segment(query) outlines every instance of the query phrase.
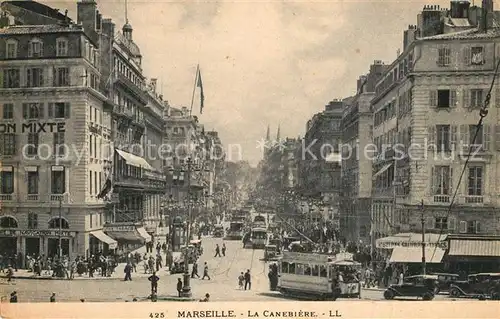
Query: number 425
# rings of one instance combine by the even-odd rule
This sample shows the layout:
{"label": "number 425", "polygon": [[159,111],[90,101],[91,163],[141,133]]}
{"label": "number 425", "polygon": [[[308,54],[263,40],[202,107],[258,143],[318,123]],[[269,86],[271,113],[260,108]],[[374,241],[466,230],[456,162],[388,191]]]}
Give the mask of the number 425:
{"label": "number 425", "polygon": [[159,318],[165,318],[165,315],[162,311],[161,313],[150,313],[149,317],[154,319]]}

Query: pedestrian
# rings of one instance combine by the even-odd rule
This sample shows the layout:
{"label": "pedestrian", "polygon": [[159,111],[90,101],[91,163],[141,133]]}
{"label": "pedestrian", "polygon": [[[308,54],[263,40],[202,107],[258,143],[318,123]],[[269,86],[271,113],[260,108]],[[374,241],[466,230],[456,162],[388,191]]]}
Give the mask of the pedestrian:
{"label": "pedestrian", "polygon": [[17,293],[18,292],[14,291],[10,294],[10,303],[16,303],[18,302]]}
{"label": "pedestrian", "polygon": [[401,273],[399,275],[399,284],[402,285],[404,280],[404,274],[402,270]]}
{"label": "pedestrian", "polygon": [[222,254],[225,258],[226,254],[226,247],[225,243],[223,243],[222,250]]}
{"label": "pedestrian", "polygon": [[178,278],[177,286],[178,296],[181,297],[182,287],[183,289],[183,284],[181,278]]}
{"label": "pedestrian", "polygon": [[244,278],[244,274],[242,271],[238,278],[238,283],[240,291],[241,290],[243,290],[245,277]]}
{"label": "pedestrian", "polygon": [[11,282],[14,274],[14,270],[10,264],[9,263],[7,270],[7,282]]}
{"label": "pedestrian", "polygon": [[55,299],[56,294],[54,293],[53,292],[50,298],[50,302],[52,303],[56,302],[56,297]]}
{"label": "pedestrian", "polygon": [[198,273],[198,266],[197,261],[194,261],[192,268],[191,278],[194,278],[196,276],[197,278],[201,278],[200,277]]}
{"label": "pedestrian", "polygon": [[161,251],[161,246],[159,242],[158,243],[156,246],[157,255],[159,255]]}
{"label": "pedestrian", "polygon": [[154,271],[155,263],[153,256],[150,256],[148,262],[148,268],[151,274]]}
{"label": "pedestrian", "polygon": [[204,277],[208,277],[208,280],[212,280],[211,279],[208,273],[208,266],[206,261],[204,264],[204,273],[202,279],[203,280],[206,278]]}
{"label": "pedestrian", "polygon": [[133,268],[131,264],[130,265],[130,261],[129,263],[127,263],[124,269],[125,276],[124,281],[132,281],[131,273]]}
{"label": "pedestrian", "polygon": [[157,275],[156,277],[156,272],[152,272],[154,273],[147,279],[151,282],[151,294],[157,294],[157,292],[158,282],[160,278]]}
{"label": "pedestrian", "polygon": [[218,244],[216,244],[215,252],[215,256],[213,257],[221,257],[220,250],[220,248]]}
{"label": "pedestrian", "polygon": [[244,280],[245,282],[244,289],[247,290],[247,286],[248,286],[248,290],[251,290],[251,278],[250,271],[248,268],[247,271],[244,275]]}
{"label": "pedestrian", "polygon": [[209,302],[210,296],[210,294],[206,293],[205,296],[205,298],[201,299],[200,302]]}

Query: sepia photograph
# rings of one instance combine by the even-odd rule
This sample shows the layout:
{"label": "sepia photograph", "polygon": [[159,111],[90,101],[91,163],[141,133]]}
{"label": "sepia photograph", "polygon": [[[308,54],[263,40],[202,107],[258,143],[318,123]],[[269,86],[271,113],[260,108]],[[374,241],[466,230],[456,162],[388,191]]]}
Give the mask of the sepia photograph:
{"label": "sepia photograph", "polygon": [[[435,307],[440,302],[453,302],[454,310],[498,306],[500,288],[500,1],[484,0],[394,1],[390,0],[266,1],[110,0],[0,1],[0,309],[27,304],[110,303],[109,311],[137,303],[154,307],[170,302],[179,312],[143,312],[143,318],[314,317],[350,317],[337,304],[356,311],[371,304],[402,309]],[[218,303],[236,302],[236,307],[208,306]],[[404,310],[391,316],[407,317]]]}

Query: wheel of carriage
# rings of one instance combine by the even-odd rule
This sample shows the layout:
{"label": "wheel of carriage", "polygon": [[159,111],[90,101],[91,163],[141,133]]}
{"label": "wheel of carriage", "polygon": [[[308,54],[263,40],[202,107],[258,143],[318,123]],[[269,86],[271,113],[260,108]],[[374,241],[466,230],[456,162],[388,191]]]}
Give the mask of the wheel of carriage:
{"label": "wheel of carriage", "polygon": [[451,288],[451,289],[449,293],[451,297],[455,297],[455,298],[460,296],[460,291],[456,288]]}
{"label": "wheel of carriage", "polygon": [[386,290],[384,293],[384,298],[387,300],[391,300],[393,299],[395,295],[393,291],[391,290]]}
{"label": "wheel of carriage", "polygon": [[432,300],[434,298],[434,294],[433,294],[429,292],[425,293],[422,297],[423,297],[423,300],[428,301]]}

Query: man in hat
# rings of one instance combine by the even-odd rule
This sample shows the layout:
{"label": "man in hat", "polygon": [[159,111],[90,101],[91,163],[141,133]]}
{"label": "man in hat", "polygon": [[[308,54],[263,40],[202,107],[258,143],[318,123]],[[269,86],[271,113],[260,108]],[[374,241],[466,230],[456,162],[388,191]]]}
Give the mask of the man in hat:
{"label": "man in hat", "polygon": [[14,291],[10,294],[10,303],[16,303],[18,302],[17,293],[18,292]]}

